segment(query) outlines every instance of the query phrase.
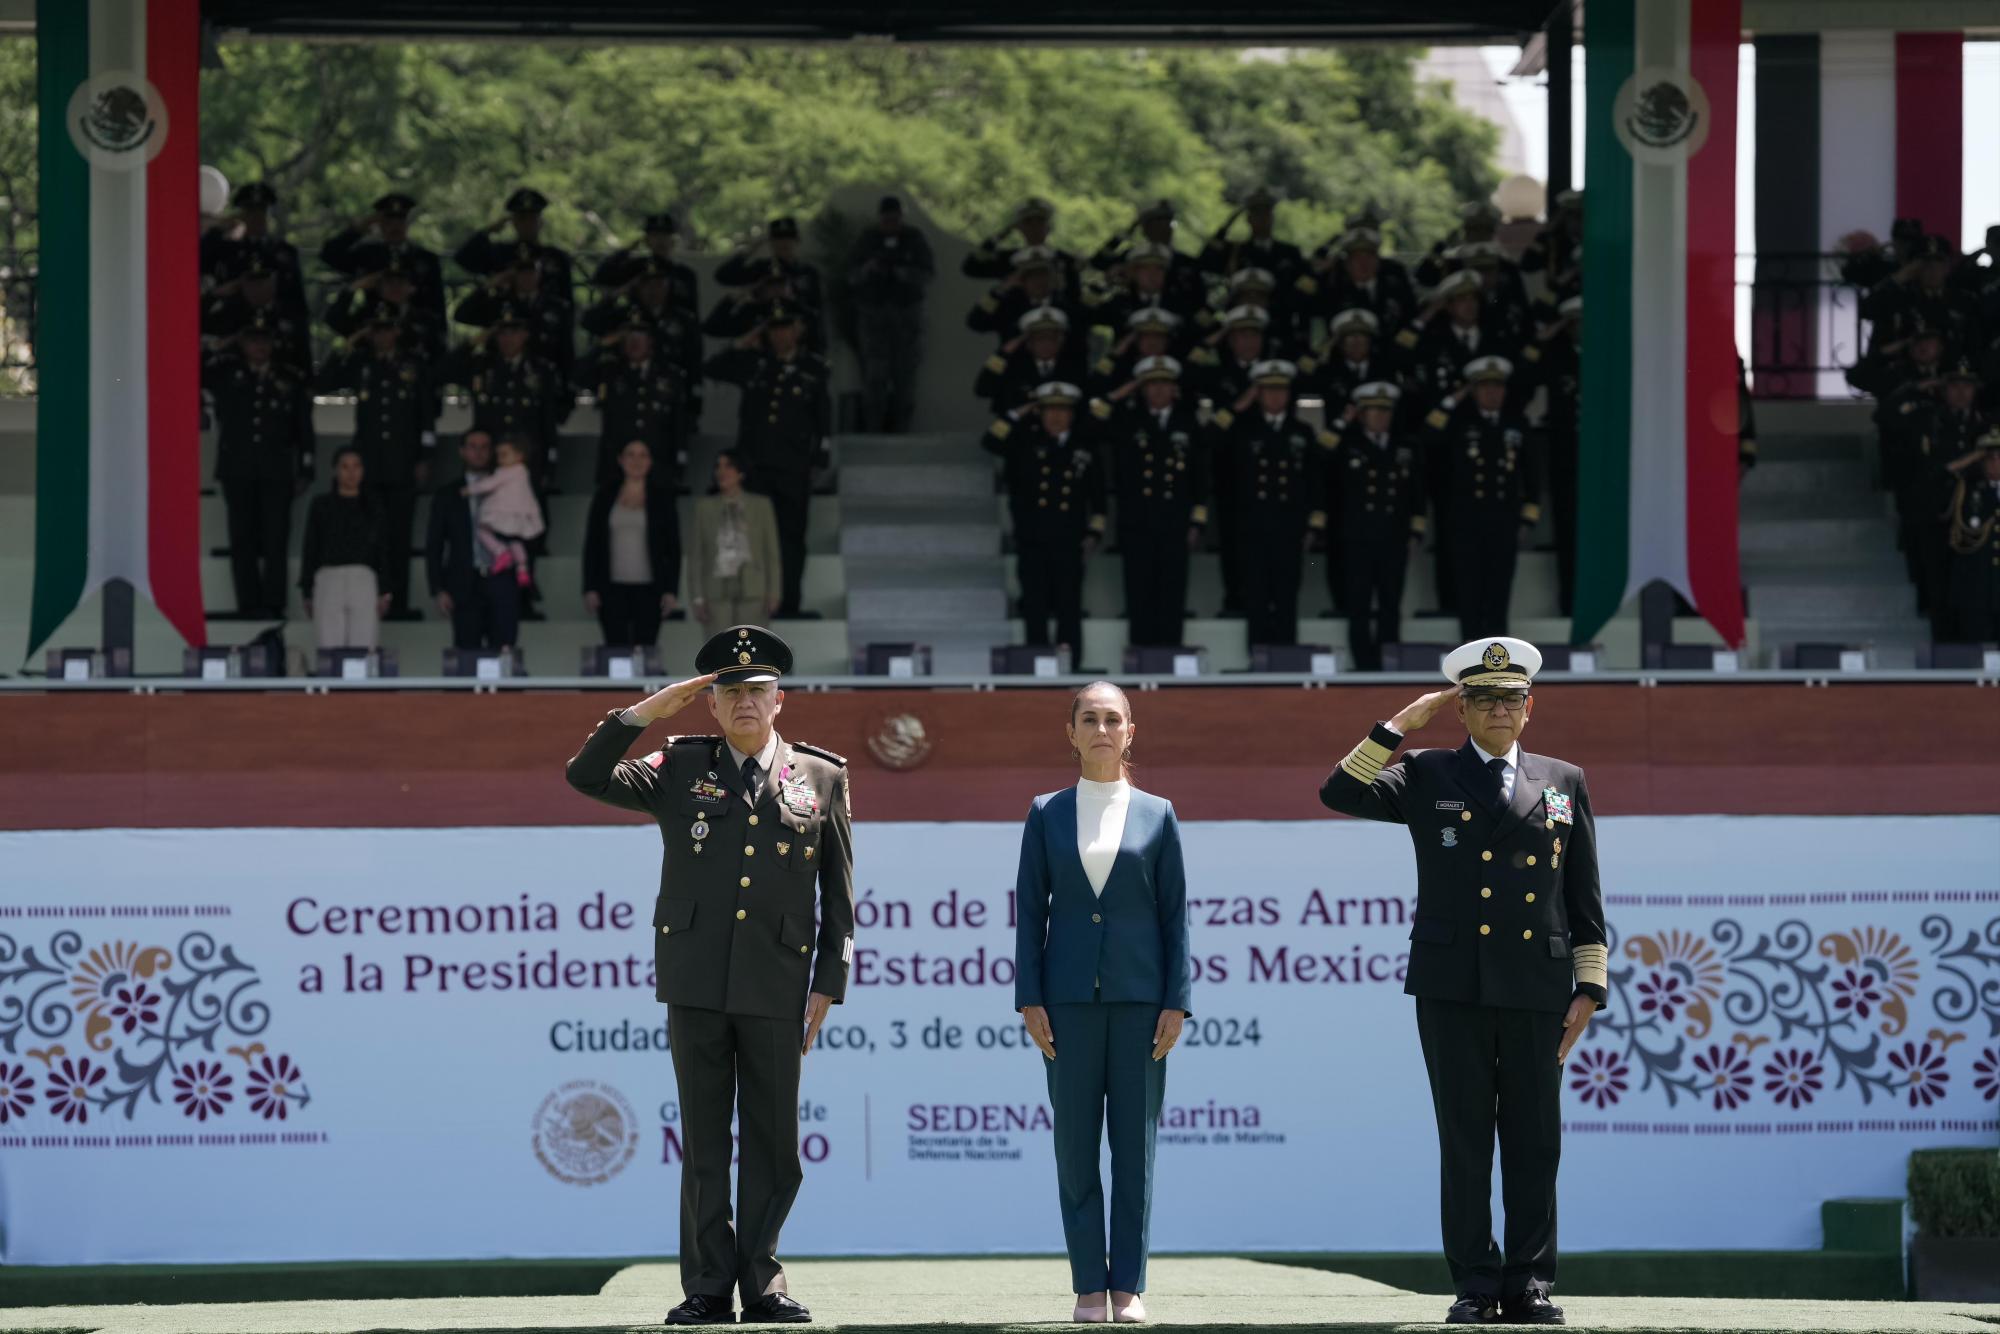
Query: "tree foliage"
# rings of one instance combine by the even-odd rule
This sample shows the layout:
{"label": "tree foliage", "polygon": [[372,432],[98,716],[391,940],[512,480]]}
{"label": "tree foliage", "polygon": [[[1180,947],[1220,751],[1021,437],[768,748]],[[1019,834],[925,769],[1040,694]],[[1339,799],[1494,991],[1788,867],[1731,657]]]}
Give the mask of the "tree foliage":
{"label": "tree foliage", "polygon": [[[267,178],[281,192],[286,230],[309,244],[394,186],[422,199],[417,238],[441,248],[496,217],[511,186],[532,183],[552,198],[551,237],[588,251],[634,240],[643,213],[673,207],[697,248],[726,248],[779,211],[811,215],[834,188],[862,180],[896,184],[945,224],[975,237],[995,229],[1013,200],[1040,193],[1058,204],[1057,243],[1088,250],[1127,225],[1138,203],[1165,196],[1180,205],[1185,233],[1206,233],[1229,212],[1228,198],[1265,183],[1282,189],[1279,233],[1306,244],[1326,239],[1355,208],[1375,204],[1400,248],[1426,243],[1450,227],[1453,205],[1492,188],[1494,128],[1451,104],[1448,89],[1416,82],[1412,49],[1376,47],[1330,50],[883,48],[492,44],[299,43],[244,41],[222,47],[224,68],[202,74],[202,155],[235,182]],[[31,113],[0,118],[0,172],[14,244],[33,246],[33,41],[0,40],[0,98]]]}

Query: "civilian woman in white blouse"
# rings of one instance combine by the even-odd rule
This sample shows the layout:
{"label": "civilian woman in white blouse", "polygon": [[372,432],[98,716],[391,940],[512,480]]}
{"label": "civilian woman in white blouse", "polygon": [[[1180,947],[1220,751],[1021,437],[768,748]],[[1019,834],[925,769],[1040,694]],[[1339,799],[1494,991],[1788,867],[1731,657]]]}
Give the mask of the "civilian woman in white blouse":
{"label": "civilian woman in white blouse", "polygon": [[[1060,1203],[1079,1322],[1142,1321],[1156,1131],[1164,1098],[1165,1057],[1177,1041],[1189,1008],[1191,975],[1185,878],[1176,817],[1169,801],[1134,788],[1129,781],[1134,726],[1124,692],[1107,681],[1081,689],[1072,701],[1067,735],[1082,772],[1077,785],[1037,797],[1027,817],[1017,878],[1018,914],[1016,1004],[1030,1035],[1042,1051],[1052,1110]],[[1108,1125],[1111,1152],[1109,1234],[1098,1155]]]}

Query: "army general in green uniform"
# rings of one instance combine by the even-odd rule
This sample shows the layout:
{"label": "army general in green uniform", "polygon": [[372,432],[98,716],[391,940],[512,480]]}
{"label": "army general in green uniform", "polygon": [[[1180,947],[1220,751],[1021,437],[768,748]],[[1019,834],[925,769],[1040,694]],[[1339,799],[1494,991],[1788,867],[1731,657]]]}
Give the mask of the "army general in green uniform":
{"label": "army general in green uniform", "polygon": [[[668,1005],[668,1036],[678,1084],[684,1136],[680,1225],[683,1302],[667,1315],[668,1324],[733,1323],[732,1291],[741,1291],[743,1322],[802,1323],[810,1313],[790,1297],[775,1249],[801,1181],[797,1113],[801,1066],[831,1005],[844,999],[852,953],[853,903],[848,778],[841,756],[782,738],[774,728],[784,697],[776,683],[791,666],[791,651],[778,636],[758,626],[733,626],[710,639],[697,657],[698,675],[606,717],[567,766],[567,781],[585,795],[654,817],[664,844],[661,884],[653,916],[657,998]],[[678,736],[637,761],[622,758],[649,723],[673,716],[704,692],[724,735]],[[732,1112],[741,1120],[736,1227],[732,1228],[729,1186]]]}
{"label": "army general in green uniform", "polygon": [[[1594,825],[1584,774],[1576,765],[1522,750],[1519,740],[1532,712],[1529,691],[1542,654],[1525,640],[1498,637],[1461,645],[1442,661],[1449,688],[1425,695],[1373,730],[1332,771],[1319,792],[1325,806],[1345,814],[1406,825],[1415,847],[1418,881],[1405,990],[1416,999],[1416,1015],[1439,1134],[1443,1247],[1457,1296],[1446,1323],[1562,1324],[1563,1312],[1549,1298],[1556,1271],[1556,1184],[1561,1132],[1560,1065],[1607,997],[1607,940]],[[1469,737],[1459,748],[1412,750],[1392,760],[1404,740],[1452,700]],[[1492,1238],[1490,1196],[1495,1133],[1501,1152],[1504,1248]]]}

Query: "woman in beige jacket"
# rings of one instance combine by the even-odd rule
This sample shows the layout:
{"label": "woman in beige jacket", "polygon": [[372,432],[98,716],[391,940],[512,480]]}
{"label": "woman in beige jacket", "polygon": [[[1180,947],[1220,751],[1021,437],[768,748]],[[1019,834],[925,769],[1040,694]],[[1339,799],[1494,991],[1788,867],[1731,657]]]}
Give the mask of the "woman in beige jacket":
{"label": "woman in beige jacket", "polygon": [[687,560],[687,585],[695,618],[710,632],[733,625],[762,623],[780,605],[782,571],[774,509],[768,497],[744,491],[742,467],[734,450],[724,450],[715,457],[714,474],[717,492],[696,500]]}

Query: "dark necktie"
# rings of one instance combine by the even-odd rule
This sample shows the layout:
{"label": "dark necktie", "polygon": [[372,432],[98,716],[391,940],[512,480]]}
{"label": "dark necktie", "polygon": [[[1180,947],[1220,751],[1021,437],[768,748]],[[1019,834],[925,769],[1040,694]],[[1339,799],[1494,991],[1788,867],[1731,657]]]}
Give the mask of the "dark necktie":
{"label": "dark necktie", "polygon": [[743,763],[742,772],[745,793],[752,805],[757,805],[761,797],[761,788],[759,767],[755,757],[747,757]]}
{"label": "dark necktie", "polygon": [[1490,803],[1497,811],[1505,806],[1504,781],[1508,762],[1503,758],[1495,758],[1488,761],[1487,767],[1492,775],[1492,786]]}

